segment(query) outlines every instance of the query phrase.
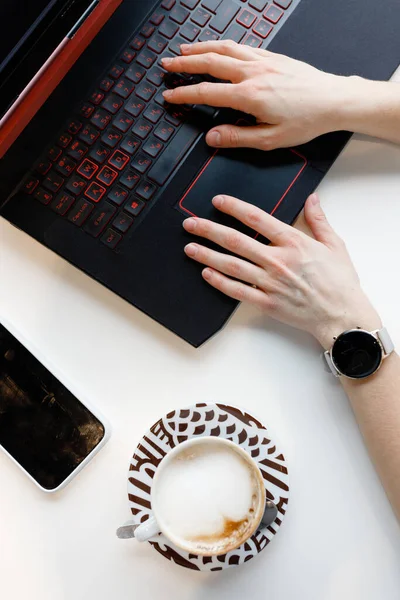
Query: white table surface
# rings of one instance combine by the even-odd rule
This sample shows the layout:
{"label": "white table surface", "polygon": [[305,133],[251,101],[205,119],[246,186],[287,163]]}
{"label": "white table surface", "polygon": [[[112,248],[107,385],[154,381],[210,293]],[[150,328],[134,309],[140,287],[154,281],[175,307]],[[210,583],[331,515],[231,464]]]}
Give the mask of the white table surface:
{"label": "white table surface", "polygon": [[[5,600],[158,600],[241,600],[245,598],[267,598],[273,600],[398,600],[400,592],[400,529],[368,457],[353,416],[339,383],[322,369],[320,348],[309,336],[273,322],[251,307],[241,306],[223,331],[200,349],[194,349],[15,228],[0,219],[0,314],[30,343],[63,372],[65,381],[102,411],[112,424],[113,434],[108,444],[64,491],[48,496],[36,488],[5,454],[0,453],[0,599]],[[199,401],[214,401],[237,404],[261,417],[279,439],[290,467],[291,495],[287,516],[280,532],[261,556],[244,566],[212,574],[190,572],[170,563],[148,546],[115,539],[115,528],[129,517],[126,482],[129,459],[144,430],[168,410]],[[400,148],[373,139],[354,137],[319,188],[322,204],[335,228],[345,238],[365,288],[400,348]]]}

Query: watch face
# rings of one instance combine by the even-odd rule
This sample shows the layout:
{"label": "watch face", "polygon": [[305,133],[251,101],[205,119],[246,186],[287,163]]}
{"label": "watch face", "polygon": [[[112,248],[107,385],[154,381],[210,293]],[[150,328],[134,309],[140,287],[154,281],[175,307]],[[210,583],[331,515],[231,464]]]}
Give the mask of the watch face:
{"label": "watch face", "polygon": [[363,378],[373,374],[379,367],[382,361],[382,350],[380,345],[376,338],[370,333],[360,330],[351,330],[340,335],[335,342],[332,349],[332,359],[336,367],[342,374],[352,378]]}

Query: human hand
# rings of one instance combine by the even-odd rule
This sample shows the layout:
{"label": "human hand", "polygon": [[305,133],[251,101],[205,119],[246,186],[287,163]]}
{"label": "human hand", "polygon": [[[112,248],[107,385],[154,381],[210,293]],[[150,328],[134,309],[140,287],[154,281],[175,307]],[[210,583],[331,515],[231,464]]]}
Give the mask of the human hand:
{"label": "human hand", "polygon": [[378,329],[382,326],[379,317],[361,288],[357,274],[343,242],[329,224],[319,203],[318,196],[314,193],[307,201],[305,207],[305,218],[315,238],[314,239],[275,218],[257,207],[229,196],[216,196],[213,200],[214,207],[244,223],[271,241],[270,247],[232,229],[204,219],[190,218],[184,221],[184,228],[194,235],[208,239],[238,256],[233,256],[207,248],[197,243],[190,243],[184,248],[187,256],[207,266],[201,274],[209,284],[229,296],[240,301],[247,301],[265,311],[269,316],[310,333],[327,349],[331,347],[334,337],[349,329],[359,327],[370,330]]}
{"label": "human hand", "polygon": [[343,114],[356,96],[357,78],[341,77],[325,73],[305,63],[264,50],[252,48],[227,40],[180,45],[182,56],[163,59],[163,67],[170,72],[183,72],[193,74],[207,74],[232,83],[214,83],[205,81],[198,84],[165,91],[164,96],[169,103],[205,104],[220,107],[229,107],[253,115],[258,120],[258,125],[243,127],[231,125],[221,125],[209,131],[206,138],[207,143],[214,147],[247,147],[269,150],[279,147],[287,147],[304,143],[327,132],[341,129]]}

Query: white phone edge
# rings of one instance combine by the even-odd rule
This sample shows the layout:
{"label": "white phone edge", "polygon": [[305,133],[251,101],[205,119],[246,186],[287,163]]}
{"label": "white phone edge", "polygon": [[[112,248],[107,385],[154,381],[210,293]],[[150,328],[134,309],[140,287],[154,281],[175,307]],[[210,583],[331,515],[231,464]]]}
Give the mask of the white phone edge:
{"label": "white phone edge", "polygon": [[63,482],[58,487],[49,490],[40,485],[24,468],[0,443],[0,448],[39,489],[47,494],[51,494],[59,491],[66,487],[70,482],[104,446],[110,438],[112,431],[111,425],[98,409],[94,407],[86,397],[82,397],[81,392],[78,392],[74,385],[70,383],[63,372],[52,364],[34,345],[26,340],[7,319],[0,315],[0,322],[27,350],[74,395],[102,424],[104,428],[104,435],[101,441]]}

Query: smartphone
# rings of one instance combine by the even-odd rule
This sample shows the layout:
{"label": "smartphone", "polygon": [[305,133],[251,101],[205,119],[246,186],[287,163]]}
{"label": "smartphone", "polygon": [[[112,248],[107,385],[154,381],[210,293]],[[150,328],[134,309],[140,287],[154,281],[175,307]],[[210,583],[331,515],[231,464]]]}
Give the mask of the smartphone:
{"label": "smartphone", "polygon": [[55,369],[36,358],[28,348],[12,334],[3,321],[0,325],[0,446],[44,492],[55,492],[64,487],[88,462],[105,444],[110,434],[110,428],[103,417],[76,397],[69,387],[65,386],[55,374]]}

